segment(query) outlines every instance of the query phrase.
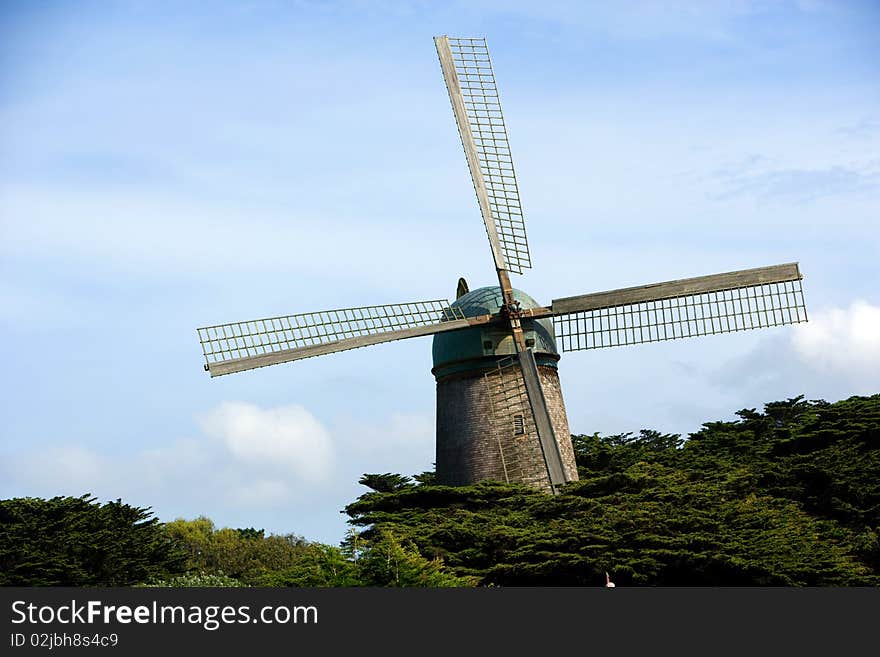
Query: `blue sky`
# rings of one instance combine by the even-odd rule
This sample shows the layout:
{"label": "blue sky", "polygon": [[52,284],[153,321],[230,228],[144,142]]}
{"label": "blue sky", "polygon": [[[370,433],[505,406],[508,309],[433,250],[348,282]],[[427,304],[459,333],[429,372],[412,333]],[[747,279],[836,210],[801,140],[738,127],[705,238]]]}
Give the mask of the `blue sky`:
{"label": "blue sky", "polygon": [[706,420],[732,418],[734,410],[800,394],[831,400],[880,391],[880,230],[880,10],[875,3],[805,2],[669,3],[463,2],[3,3],[0,8],[0,352],[4,363],[0,433],[0,496],[93,494],[153,508],[162,519],[207,515],[220,525],[260,527],[335,543],[346,531],[340,509],[364,490],[355,482],[363,472],[420,472],[433,462],[434,383],[430,371],[430,338],[399,342],[211,380],[203,371],[196,326],[337,307],[453,297],[459,275],[476,287],[494,282],[491,260],[431,37],[438,34],[487,36],[501,90],[535,268],[513,282],[539,300],[775,263],[800,261],[811,321],[808,325],[562,356],[560,371],[572,431],[611,433],[651,428],[687,434]]}

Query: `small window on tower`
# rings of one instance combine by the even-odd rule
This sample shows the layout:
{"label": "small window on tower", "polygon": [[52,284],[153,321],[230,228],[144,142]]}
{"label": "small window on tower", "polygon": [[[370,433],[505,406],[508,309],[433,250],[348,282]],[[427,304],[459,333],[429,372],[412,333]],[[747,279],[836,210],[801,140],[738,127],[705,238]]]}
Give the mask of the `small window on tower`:
{"label": "small window on tower", "polygon": [[524,435],[524,420],[523,415],[519,414],[514,416],[514,435]]}
{"label": "small window on tower", "polygon": [[494,347],[492,341],[484,341],[483,344],[483,348],[486,350],[490,350]]}
{"label": "small window on tower", "polygon": [[525,341],[526,347],[531,348],[535,347],[535,339],[533,338],[527,338]]}

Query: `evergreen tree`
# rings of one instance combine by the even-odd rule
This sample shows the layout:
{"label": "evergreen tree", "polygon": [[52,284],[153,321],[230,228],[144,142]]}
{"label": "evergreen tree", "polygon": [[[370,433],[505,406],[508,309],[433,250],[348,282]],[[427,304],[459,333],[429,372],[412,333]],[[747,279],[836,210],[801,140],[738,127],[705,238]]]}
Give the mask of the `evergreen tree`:
{"label": "evergreen tree", "polygon": [[19,498],[0,500],[0,586],[125,586],[182,571],[183,556],[174,547],[149,509],[129,506],[119,500],[101,505],[90,494],[79,497],[56,497],[48,500],[35,498]]}

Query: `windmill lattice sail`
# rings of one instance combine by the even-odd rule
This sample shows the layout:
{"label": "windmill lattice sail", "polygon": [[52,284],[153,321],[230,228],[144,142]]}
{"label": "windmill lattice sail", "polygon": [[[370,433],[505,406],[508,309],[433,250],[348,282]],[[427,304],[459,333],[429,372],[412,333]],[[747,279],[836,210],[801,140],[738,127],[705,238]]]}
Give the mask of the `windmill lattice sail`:
{"label": "windmill lattice sail", "polygon": [[206,367],[213,377],[289,361],[391,341],[469,327],[470,324],[459,309],[452,307],[447,300],[427,301],[351,308],[289,315],[198,328],[198,333],[206,361]]}
{"label": "windmill lattice sail", "polygon": [[800,272],[795,263],[693,278],[557,300],[552,303],[554,330],[564,352],[645,343],[807,322]]}
{"label": "windmill lattice sail", "polygon": [[435,38],[435,42],[483,218],[498,268],[522,274],[524,269],[532,267],[518,187],[498,91],[485,38],[456,38],[444,36]]}

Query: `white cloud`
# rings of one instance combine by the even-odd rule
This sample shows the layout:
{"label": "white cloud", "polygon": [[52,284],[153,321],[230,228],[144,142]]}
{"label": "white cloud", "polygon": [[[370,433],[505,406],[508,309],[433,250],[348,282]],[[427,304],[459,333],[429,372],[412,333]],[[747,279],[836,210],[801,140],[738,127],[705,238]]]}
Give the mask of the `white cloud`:
{"label": "white cloud", "polygon": [[771,330],[775,333],[761,340],[750,349],[727,360],[722,368],[707,374],[707,380],[722,391],[736,391],[738,403],[753,406],[802,394],[811,399],[839,400],[854,395],[871,395],[880,391],[880,308],[865,301],[854,301],[847,307],[832,306],[812,312],[808,323]]}
{"label": "white cloud", "polygon": [[815,368],[827,373],[860,375],[873,373],[880,384],[880,308],[864,301],[854,301],[848,308],[831,307],[814,313],[807,324],[797,327],[791,339],[795,352],[803,361]]}
{"label": "white cloud", "polygon": [[299,478],[312,482],[324,479],[329,471],[332,460],[332,441],[328,432],[314,416],[301,406],[293,405],[264,409],[252,404],[241,402],[225,402],[201,418],[201,427],[206,434],[221,441],[236,460],[249,465],[285,471]]}

